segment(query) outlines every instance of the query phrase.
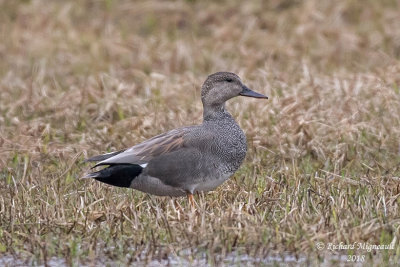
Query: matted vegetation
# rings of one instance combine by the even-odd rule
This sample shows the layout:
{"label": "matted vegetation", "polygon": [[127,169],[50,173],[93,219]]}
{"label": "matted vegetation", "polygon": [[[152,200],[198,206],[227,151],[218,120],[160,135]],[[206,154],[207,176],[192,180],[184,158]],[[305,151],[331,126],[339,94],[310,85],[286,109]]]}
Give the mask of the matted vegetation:
{"label": "matted vegetation", "polygon": [[[267,264],[280,257],[287,261],[311,264],[346,261],[337,255],[348,254],[365,255],[365,262],[394,264],[400,261],[399,231],[400,161],[400,25],[399,1],[341,1],[295,0],[251,1],[176,1],[49,1],[0,1],[0,262],[8,264],[157,264]],[[228,102],[228,107],[248,136],[249,151],[245,163],[231,179],[215,191],[196,197],[198,212],[191,212],[186,200],[150,196],[133,190],[115,188],[90,180],[78,179],[90,168],[82,159],[96,154],[128,147],[169,129],[201,122],[200,86],[209,73],[223,70],[237,72],[249,87],[271,97],[266,101],[238,98]],[[394,244],[394,250],[370,251],[345,250],[333,251],[316,249],[316,242],[339,244],[344,243]]]}

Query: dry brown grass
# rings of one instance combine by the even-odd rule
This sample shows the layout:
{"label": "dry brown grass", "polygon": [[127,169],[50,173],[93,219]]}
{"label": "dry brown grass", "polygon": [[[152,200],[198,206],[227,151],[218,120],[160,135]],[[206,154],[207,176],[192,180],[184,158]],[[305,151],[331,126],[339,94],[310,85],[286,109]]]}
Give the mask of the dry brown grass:
{"label": "dry brown grass", "polygon": [[[215,264],[241,263],[241,255],[249,255],[247,263],[261,264],[271,260],[268,255],[289,255],[303,259],[303,264],[315,264],[325,261],[335,261],[335,254],[364,254],[367,262],[393,264],[400,260],[399,236],[400,232],[399,200],[400,192],[400,27],[399,2],[394,0],[376,1],[301,1],[291,0],[257,1],[247,3],[224,1],[218,3],[198,1],[159,2],[155,0],[137,3],[126,1],[37,1],[0,1],[0,226],[0,258],[13,255],[15,262],[34,264],[55,264],[53,259],[61,259],[65,264],[148,263]],[[221,70],[236,71],[252,89],[271,96],[267,102],[237,98],[227,105],[247,134],[250,149],[245,163],[233,178],[215,191],[197,197],[198,212],[180,212],[176,205],[188,211],[186,200],[154,197],[136,191],[114,188],[91,181],[78,179],[89,167],[81,163],[85,157],[126,147],[167,130],[201,121],[200,86],[208,74]],[[395,242],[395,249],[383,251],[320,251],[315,248],[316,242],[386,244]]]}

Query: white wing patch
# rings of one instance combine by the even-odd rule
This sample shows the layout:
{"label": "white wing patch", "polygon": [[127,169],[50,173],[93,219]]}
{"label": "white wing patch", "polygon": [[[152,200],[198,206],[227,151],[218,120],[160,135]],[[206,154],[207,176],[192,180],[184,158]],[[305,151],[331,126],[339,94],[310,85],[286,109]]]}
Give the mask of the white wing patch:
{"label": "white wing patch", "polygon": [[112,152],[101,154],[105,156],[106,155],[108,155],[116,153],[115,151]]}
{"label": "white wing patch", "polygon": [[149,164],[147,163],[143,163],[145,164],[140,164],[141,167],[144,168]]}

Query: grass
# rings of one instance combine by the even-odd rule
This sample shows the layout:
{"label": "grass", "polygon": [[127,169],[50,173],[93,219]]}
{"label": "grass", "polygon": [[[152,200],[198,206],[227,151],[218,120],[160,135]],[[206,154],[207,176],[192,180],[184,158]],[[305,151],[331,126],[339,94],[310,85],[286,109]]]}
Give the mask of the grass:
{"label": "grass", "polygon": [[[232,1],[185,1],[169,2],[152,0],[143,2],[119,1],[0,1],[0,188],[0,259],[7,264],[55,265],[108,264],[208,264],[272,264],[274,257],[291,257],[291,261],[306,265],[349,263],[339,255],[365,255],[365,261],[375,265],[395,265],[400,259],[400,218],[399,214],[400,192],[400,31],[399,2],[394,0],[376,1],[305,1],[287,0],[242,2]],[[250,88],[270,96],[268,102],[239,98],[228,102],[228,108],[247,134],[249,150],[245,163],[231,179],[213,192],[197,196],[198,212],[191,212],[186,200],[150,196],[133,190],[114,188],[89,180],[79,179],[90,167],[82,162],[85,157],[130,146],[170,129],[201,122],[200,86],[208,74],[221,70],[236,71]],[[367,243],[373,245],[394,244],[393,250],[317,250],[317,242],[337,244]]]}

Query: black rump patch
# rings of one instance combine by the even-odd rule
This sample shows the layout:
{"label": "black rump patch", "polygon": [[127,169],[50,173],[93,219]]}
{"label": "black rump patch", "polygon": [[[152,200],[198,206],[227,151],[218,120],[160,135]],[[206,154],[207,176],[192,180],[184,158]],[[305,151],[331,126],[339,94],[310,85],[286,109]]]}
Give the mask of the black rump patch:
{"label": "black rump patch", "polygon": [[119,187],[130,187],[132,180],[138,176],[142,172],[143,168],[139,165],[135,164],[115,164],[117,165],[112,165],[99,171],[91,173],[86,177],[90,177],[107,184]]}

